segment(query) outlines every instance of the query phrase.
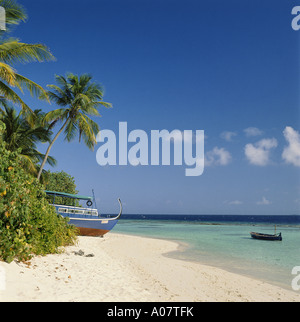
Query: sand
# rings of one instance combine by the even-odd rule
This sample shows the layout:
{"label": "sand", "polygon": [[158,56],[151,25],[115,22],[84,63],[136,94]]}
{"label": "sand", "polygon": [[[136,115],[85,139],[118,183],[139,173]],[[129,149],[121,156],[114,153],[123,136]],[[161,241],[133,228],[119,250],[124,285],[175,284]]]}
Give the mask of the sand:
{"label": "sand", "polygon": [[263,301],[272,302],[277,301],[300,302],[300,292],[291,291],[254,279],[197,263],[188,262],[167,257],[162,254],[175,251],[179,246],[176,242],[110,233],[103,238],[89,237],[79,237],[78,245],[66,247],[63,253],[52,255],[34,257],[29,264],[16,262],[8,263],[0,262],[0,301],[94,301],[117,302],[125,301],[134,302],[146,301],[151,302],[170,302],[227,301],[233,302],[256,301]]}

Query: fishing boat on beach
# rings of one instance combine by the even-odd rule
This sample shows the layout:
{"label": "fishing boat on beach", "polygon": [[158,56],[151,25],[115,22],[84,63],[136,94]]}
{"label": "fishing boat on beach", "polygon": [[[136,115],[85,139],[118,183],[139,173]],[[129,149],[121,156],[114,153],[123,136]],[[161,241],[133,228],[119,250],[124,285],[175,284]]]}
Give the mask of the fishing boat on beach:
{"label": "fishing boat on beach", "polygon": [[[122,213],[122,204],[120,198],[118,201],[120,206],[120,210],[118,215],[112,218],[108,218],[100,217],[97,209],[92,207],[93,205],[93,199],[95,204],[95,198],[89,196],[85,196],[66,193],[53,191],[45,191],[47,195],[53,197],[52,203],[55,208],[57,213],[62,216],[70,218],[69,224],[75,225],[79,230],[81,235],[86,236],[102,236],[111,230],[116,224]],[[60,197],[67,198],[73,200],[74,206],[68,205],[61,205],[55,203],[55,197]],[[75,206],[76,200],[78,201],[81,200],[86,201],[86,207]]]}

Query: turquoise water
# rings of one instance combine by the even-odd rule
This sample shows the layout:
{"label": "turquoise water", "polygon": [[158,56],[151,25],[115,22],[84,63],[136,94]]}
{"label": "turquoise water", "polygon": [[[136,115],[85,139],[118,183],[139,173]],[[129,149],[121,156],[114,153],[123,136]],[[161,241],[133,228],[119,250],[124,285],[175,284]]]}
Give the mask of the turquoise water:
{"label": "turquoise water", "polygon": [[291,273],[294,266],[300,266],[300,225],[287,225],[277,226],[277,232],[281,232],[283,237],[283,241],[265,241],[252,239],[250,236],[250,231],[260,232],[274,234],[274,226],[267,224],[257,224],[253,225],[249,224],[229,223],[215,224],[198,222],[165,220],[120,220],[118,224],[114,227],[114,232],[123,233],[141,236],[173,240],[179,242],[182,246],[179,251],[167,254],[168,256],[183,260],[194,261],[213,266],[225,269],[229,271],[260,279],[285,288],[291,290],[291,282],[294,277]]}

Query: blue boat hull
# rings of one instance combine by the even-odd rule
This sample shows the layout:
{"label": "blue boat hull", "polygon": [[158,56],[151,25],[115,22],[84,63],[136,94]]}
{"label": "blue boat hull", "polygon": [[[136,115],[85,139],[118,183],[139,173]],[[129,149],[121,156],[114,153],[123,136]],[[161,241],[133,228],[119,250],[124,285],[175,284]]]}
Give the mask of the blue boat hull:
{"label": "blue boat hull", "polygon": [[70,218],[69,224],[75,225],[79,230],[81,235],[86,236],[102,236],[108,232],[113,229],[113,227],[117,224],[118,220],[111,220],[103,218],[77,218],[69,217],[69,220]]}
{"label": "blue boat hull", "polygon": [[81,235],[88,236],[102,236],[111,230],[117,223],[121,215],[122,211],[122,204],[119,198],[120,208],[120,212],[116,217],[112,218],[104,218],[99,216],[97,209],[79,207],[62,205],[58,205],[54,204],[57,214],[69,219],[69,224],[74,225],[77,227]]}
{"label": "blue boat hull", "polygon": [[[116,224],[122,213],[122,204],[120,198],[118,200],[120,207],[119,213],[116,217],[112,218],[101,218],[98,214],[98,210],[94,208],[91,208],[92,204],[92,198],[87,196],[82,196],[66,193],[46,190],[46,194],[53,197],[53,205],[58,215],[60,215],[65,218],[69,218],[69,224],[74,225],[79,229],[81,235],[90,236],[102,236],[111,230]],[[68,198],[75,200],[87,200],[87,204],[88,208],[76,206],[64,205],[55,204],[55,196],[61,197]]]}

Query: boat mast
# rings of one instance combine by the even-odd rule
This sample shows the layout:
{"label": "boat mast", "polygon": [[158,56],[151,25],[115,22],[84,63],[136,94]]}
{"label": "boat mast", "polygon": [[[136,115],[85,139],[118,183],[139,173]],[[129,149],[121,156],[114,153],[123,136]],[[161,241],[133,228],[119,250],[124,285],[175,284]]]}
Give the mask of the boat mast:
{"label": "boat mast", "polygon": [[98,209],[96,204],[96,200],[94,192],[94,189],[92,189],[93,198],[93,202],[95,206],[95,209]]}

